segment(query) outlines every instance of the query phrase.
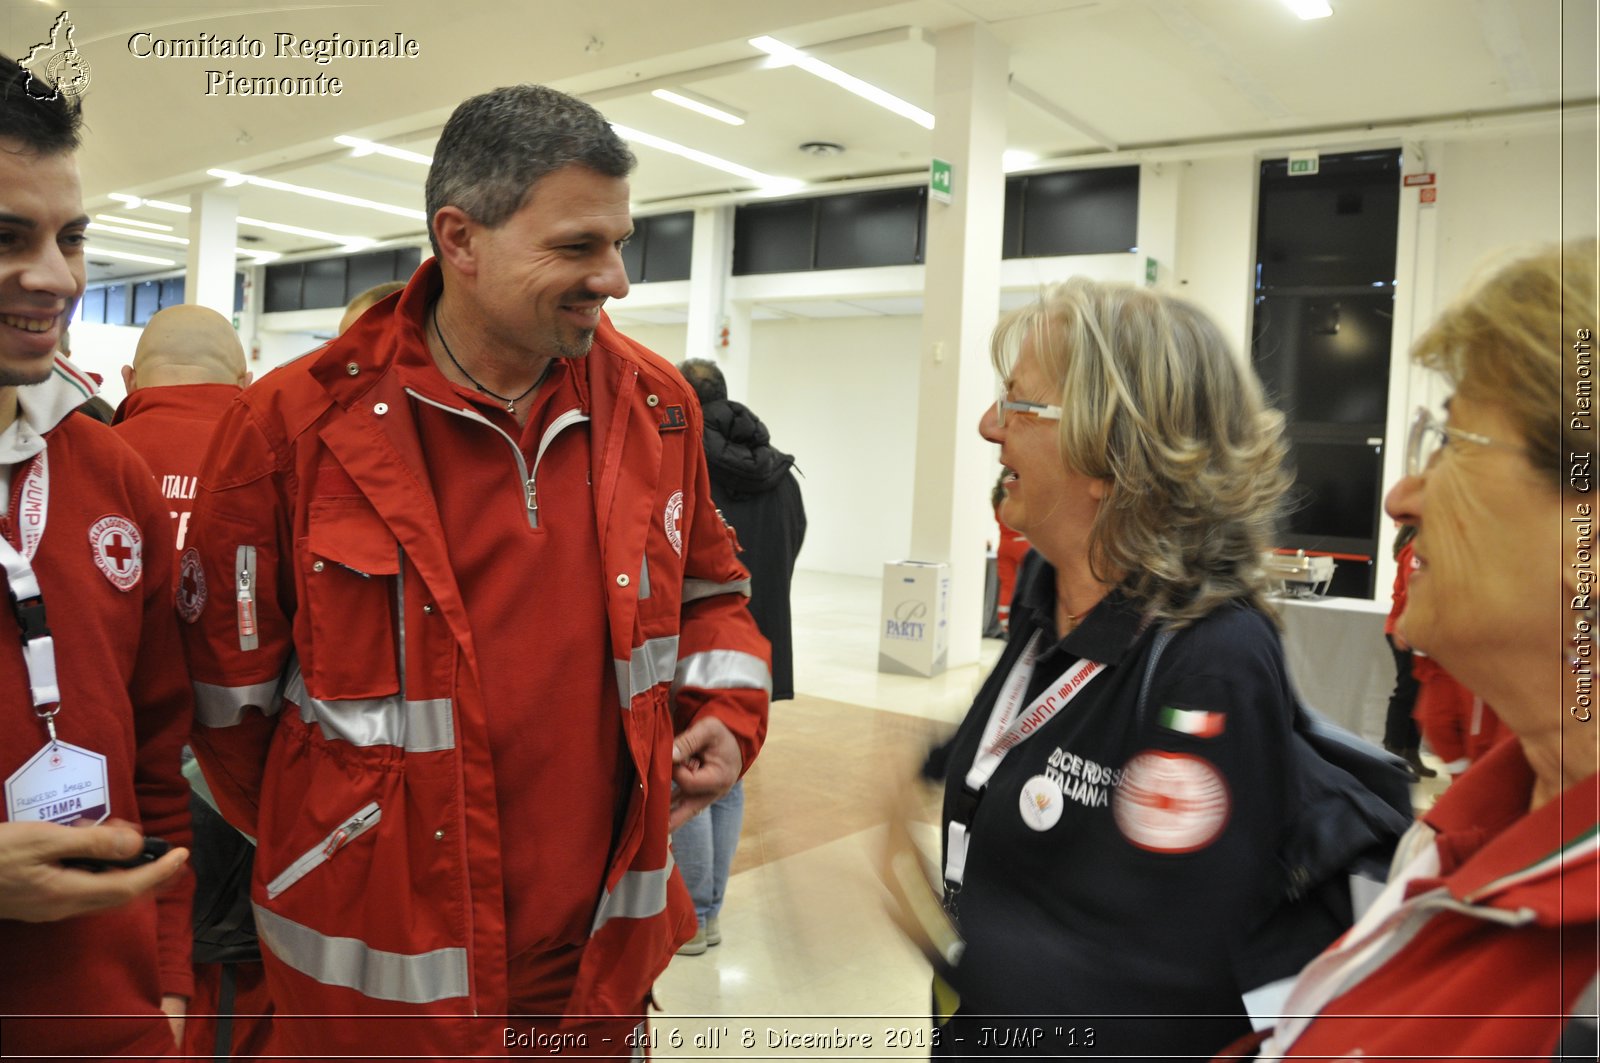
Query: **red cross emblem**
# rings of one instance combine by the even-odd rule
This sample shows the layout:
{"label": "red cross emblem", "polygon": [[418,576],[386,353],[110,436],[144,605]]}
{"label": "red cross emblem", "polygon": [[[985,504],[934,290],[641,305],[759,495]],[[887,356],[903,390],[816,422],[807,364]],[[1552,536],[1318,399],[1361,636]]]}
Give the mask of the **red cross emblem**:
{"label": "red cross emblem", "polygon": [[95,522],[89,529],[89,537],[94,563],[112,584],[124,593],[136,586],[142,573],[142,536],[136,524],[126,518],[118,515],[107,515]]}
{"label": "red cross emblem", "polygon": [[181,556],[179,564],[179,578],[176,596],[176,610],[187,623],[196,623],[205,607],[207,596],[207,586],[198,550],[191,546]]}

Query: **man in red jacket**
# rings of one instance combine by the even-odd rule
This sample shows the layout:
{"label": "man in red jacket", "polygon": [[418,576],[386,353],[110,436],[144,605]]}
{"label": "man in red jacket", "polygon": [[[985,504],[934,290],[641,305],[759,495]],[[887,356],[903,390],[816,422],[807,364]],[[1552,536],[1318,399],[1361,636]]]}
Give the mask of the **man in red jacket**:
{"label": "man in red jacket", "polygon": [[[74,102],[5,56],[0,56],[0,547],[9,598],[0,616],[0,775],[5,781],[0,853],[0,1001],[7,1054],[93,1056],[171,1054],[190,990],[187,788],[179,771],[179,752],[190,724],[191,698],[171,608],[172,524],[144,464],[106,426],[71,413],[96,390],[88,378],[55,351],[85,284],[83,205],[75,160],[80,117]],[[134,870],[81,871],[65,861],[131,859],[143,849],[141,832],[165,838],[175,849]]]}
{"label": "man in red jacket", "polygon": [[629,288],[619,250],[632,232],[627,179],[634,157],[593,107],[546,87],[516,86],[467,100],[444,127],[426,186],[434,252],[397,299],[380,303],[326,347],[265,377],[223,416],[202,474],[190,535],[205,590],[186,614],[197,701],[194,747],[224,815],[258,842],[253,899],[282,1053],[446,1056],[514,1052],[627,1055],[637,1046],[651,984],[696,926],[693,908],[668,848],[668,830],[730,789],[756,754],[766,730],[769,654],[744,605],[749,579],[713,506],[694,395],[671,365],[616,332],[600,308]]}
{"label": "man in red jacket", "polygon": [[[224,410],[251,381],[240,340],[229,320],[210,308],[184,303],[156,312],[142,331],[132,363],[121,370],[128,396],[116,412],[112,428],[148,463],[171,513],[178,551],[183,549],[204,448]],[[208,800],[204,785],[197,785],[190,801],[195,837],[196,911],[203,917],[194,934],[194,990],[186,1017],[183,1048],[188,1055],[253,1057],[264,1051],[271,1009],[248,903],[248,886],[253,848],[248,839],[226,823]],[[177,572],[177,593],[190,603],[197,590],[193,569]],[[186,754],[186,771],[198,784],[199,776]]]}

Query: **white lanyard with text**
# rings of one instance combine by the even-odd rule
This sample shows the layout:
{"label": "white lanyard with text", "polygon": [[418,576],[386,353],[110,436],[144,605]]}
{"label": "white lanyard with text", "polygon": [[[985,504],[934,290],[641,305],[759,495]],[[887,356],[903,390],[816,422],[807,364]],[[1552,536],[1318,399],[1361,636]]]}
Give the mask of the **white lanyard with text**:
{"label": "white lanyard with text", "polygon": [[[21,634],[24,659],[36,714],[44,720],[51,742],[56,742],[54,717],[59,710],[60,697],[53,640],[47,626],[42,591],[30,562],[43,538],[48,512],[49,474],[47,452],[42,452],[29,464],[19,496],[20,502],[15,518],[22,546],[21,552],[4,536],[0,536],[0,563],[6,571],[11,601]],[[49,712],[39,711],[46,706],[53,706]]]}
{"label": "white lanyard with text", "polygon": [[[1086,659],[1076,663],[1045,689],[1020,714],[1016,711],[1032,677],[1039,655],[1040,632],[1034,632],[998,696],[973,763],[964,780],[966,791],[980,795],[1008,752],[1036,733],[1084,689],[1107,666]],[[968,825],[952,819],[947,828],[945,879],[952,886],[959,887],[962,883],[969,839]]]}

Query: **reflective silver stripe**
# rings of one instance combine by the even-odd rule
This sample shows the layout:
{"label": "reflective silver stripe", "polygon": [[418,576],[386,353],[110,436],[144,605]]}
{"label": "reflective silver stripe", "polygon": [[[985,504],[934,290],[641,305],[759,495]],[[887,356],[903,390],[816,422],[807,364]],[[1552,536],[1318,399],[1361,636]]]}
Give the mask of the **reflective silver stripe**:
{"label": "reflective silver stripe", "polygon": [[325,935],[257,905],[252,905],[260,939],[282,963],[321,983],[346,987],[374,999],[420,1004],[468,996],[467,951],[463,948],[444,948],[418,954],[405,954],[378,950],[355,938]]}
{"label": "reflective silver stripe", "polygon": [[669,850],[666,864],[662,869],[654,871],[629,871],[624,874],[613,891],[608,891],[600,901],[591,933],[595,933],[610,920],[616,918],[648,919],[665,911],[667,902],[667,886],[675,862]]}
{"label": "reflective silver stripe", "polygon": [[195,721],[201,725],[213,728],[223,728],[239,725],[247,711],[253,708],[267,716],[275,715],[280,707],[278,700],[280,680],[276,679],[259,683],[240,686],[226,686],[197,682],[192,683],[195,699]]}
{"label": "reflective silver stripe", "polygon": [[300,706],[300,720],[308,724],[315,723],[328,740],[341,740],[360,747],[387,745],[398,746],[415,753],[440,751],[456,748],[451,699],[407,700],[398,694],[373,698],[341,700],[321,700],[308,695],[297,660],[290,671],[284,693],[284,699]]}
{"label": "reflective silver stripe", "polygon": [[707,689],[762,689],[770,695],[771,679],[769,668],[761,658],[751,654],[728,650],[713,650],[689,655],[677,664],[672,686],[673,691],[685,686]]}
{"label": "reflective silver stripe", "polygon": [[651,595],[648,562],[648,558],[643,558],[641,565],[640,584],[638,594],[638,599],[642,601],[649,599]]}
{"label": "reflective silver stripe", "polygon": [[683,583],[682,603],[686,604],[693,601],[722,594],[738,593],[748,598],[750,594],[751,583],[748,578],[726,583],[718,583],[706,580],[686,578]]}
{"label": "reflective silver stripe", "polygon": [[643,645],[634,648],[629,661],[614,660],[619,695],[622,707],[629,708],[633,698],[656,684],[669,681],[674,674],[679,642],[677,635],[645,640]]}

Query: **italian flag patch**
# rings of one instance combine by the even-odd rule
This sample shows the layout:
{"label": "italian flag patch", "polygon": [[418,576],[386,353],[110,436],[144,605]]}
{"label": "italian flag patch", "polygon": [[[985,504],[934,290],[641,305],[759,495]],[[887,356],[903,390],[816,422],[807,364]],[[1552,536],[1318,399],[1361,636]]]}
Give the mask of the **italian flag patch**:
{"label": "italian flag patch", "polygon": [[1159,721],[1162,726],[1172,730],[1198,737],[1207,738],[1219,736],[1224,731],[1226,716],[1221,713],[1180,708],[1169,706],[1162,710]]}

